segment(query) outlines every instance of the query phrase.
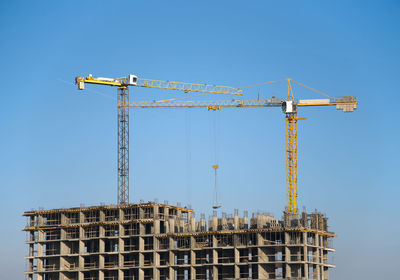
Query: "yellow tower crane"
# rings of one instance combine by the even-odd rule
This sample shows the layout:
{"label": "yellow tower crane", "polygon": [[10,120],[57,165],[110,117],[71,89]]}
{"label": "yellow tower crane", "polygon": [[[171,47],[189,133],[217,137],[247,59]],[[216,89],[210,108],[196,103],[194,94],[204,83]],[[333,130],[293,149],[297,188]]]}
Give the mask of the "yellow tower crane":
{"label": "yellow tower crane", "polygon": [[[126,77],[115,78],[95,77],[90,75],[86,77],[81,76],[75,77],[75,84],[77,84],[79,90],[83,90],[85,87],[85,83],[118,87],[117,88],[118,104],[129,104],[129,91],[128,86],[152,88],[183,91],[187,93],[196,92],[222,94],[242,95],[242,91],[239,89],[227,86],[220,86],[203,84],[156,80],[138,78],[136,75],[129,75]],[[117,200],[118,204],[125,204],[129,203],[129,108],[122,106],[118,106],[118,178],[117,182],[118,194]]]}
{"label": "yellow tower crane", "polygon": [[261,107],[281,107],[286,117],[286,174],[287,196],[286,211],[291,214],[298,214],[298,200],[297,147],[297,121],[303,119],[297,117],[298,107],[319,106],[336,106],[336,110],[342,110],[345,112],[353,112],[357,107],[357,99],[352,96],[346,96],[339,98],[334,98],[330,97],[323,99],[309,99],[295,100],[293,94],[291,82],[296,83],[309,89],[318,92],[310,87],[299,83],[291,79],[286,79],[288,94],[286,101],[280,98],[273,98],[265,100],[233,100],[211,101],[186,101],[170,100],[150,101],[128,102],[118,102],[119,108],[206,108],[209,110],[219,110],[222,108],[238,108]]}

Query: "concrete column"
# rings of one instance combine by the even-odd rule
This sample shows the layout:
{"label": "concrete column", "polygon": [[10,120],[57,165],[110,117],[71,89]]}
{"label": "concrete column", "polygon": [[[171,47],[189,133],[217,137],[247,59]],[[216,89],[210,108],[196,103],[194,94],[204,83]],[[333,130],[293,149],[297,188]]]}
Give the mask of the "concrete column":
{"label": "concrete column", "polygon": [[83,280],[84,278],[83,272],[79,271],[78,274],[78,280]]}
{"label": "concrete column", "polygon": [[60,213],[60,223],[63,224],[67,224],[67,219],[65,213]]}
{"label": "concrete column", "polygon": [[248,229],[249,228],[248,224],[249,226],[248,217],[249,216],[245,216],[243,217],[244,229]]}
{"label": "concrete column", "polygon": [[169,231],[170,229],[169,233],[174,233],[175,231],[175,219],[171,218],[169,220],[169,228],[170,226]]}
{"label": "concrete column", "polygon": [[218,280],[218,270],[217,266],[213,265],[215,266],[212,266],[212,279],[214,280]]}
{"label": "concrete column", "polygon": [[84,247],[84,242],[81,240],[79,240],[79,246],[78,251],[79,249],[79,253],[81,256],[84,252],[85,246]]}
{"label": "concrete column", "polygon": [[[85,268],[84,267],[84,258],[81,256],[79,256],[78,259],[78,267],[81,269]],[[81,279],[83,280],[83,272],[82,274],[82,278],[78,278]]]}
{"label": "concrete column", "polygon": [[[316,233],[314,237],[315,239],[315,246],[317,247],[315,251],[314,252],[314,260],[315,262],[320,263],[320,247],[319,249],[320,243],[320,236]],[[317,277],[316,279],[319,280],[321,280],[321,266],[318,264],[317,266],[316,264],[316,269],[315,273]]]}
{"label": "concrete column", "polygon": [[117,210],[119,211],[119,219],[120,221],[124,221],[125,219],[124,213],[124,209],[119,208],[121,209]]}
{"label": "concrete column", "polygon": [[79,239],[85,238],[84,237],[84,231],[83,227],[79,227]]}
{"label": "concrete column", "polygon": [[105,214],[104,210],[99,210],[99,220],[100,222],[104,222],[105,220]]}
{"label": "concrete column", "polygon": [[221,218],[221,222],[222,230],[227,230],[228,228],[227,220],[226,216],[224,216]]}
{"label": "concrete column", "polygon": [[118,239],[119,243],[119,251],[122,252],[124,251],[124,243],[122,237],[123,235],[124,237],[124,229],[123,225],[119,224],[121,225],[118,225],[118,231],[119,235]]}
{"label": "concrete column", "polygon": [[[194,267],[194,266],[196,263],[196,255],[194,251],[192,249],[190,252],[190,279],[196,279],[196,271]],[[191,237],[191,246],[193,249],[194,243],[194,237]]]}
{"label": "concrete column", "polygon": [[236,248],[234,248],[234,262],[235,264],[239,264],[240,262],[240,253],[238,249]]}
{"label": "concrete column", "polygon": [[235,279],[239,279],[241,278],[240,275],[240,269],[238,265],[236,264],[234,267],[234,277]]}
{"label": "concrete column", "polygon": [[195,217],[191,216],[193,217],[190,217],[189,222],[190,223],[189,227],[189,231],[191,232],[195,232],[196,230],[196,221]]}
{"label": "concrete column", "polygon": [[61,228],[60,231],[60,239],[63,240],[61,239],[66,239],[66,229]]}
{"label": "concrete column", "polygon": [[175,279],[174,276],[174,270],[170,265],[168,269],[169,277],[167,277],[171,280]]}
{"label": "concrete column", "polygon": [[308,279],[308,258],[307,253],[308,255],[307,238],[307,232],[303,232],[302,235],[302,239],[303,258],[299,261],[303,261],[303,266],[304,276],[303,276],[305,279],[306,280]]}
{"label": "concrete column", "polygon": [[123,267],[124,261],[123,255],[121,254],[121,250],[123,250],[123,248],[121,246],[122,241],[120,238],[119,243],[120,244],[119,247],[118,262],[118,266],[121,267]]}
{"label": "concrete column", "polygon": [[172,250],[174,247],[174,239],[172,237],[168,237],[169,246],[169,250]]}
{"label": "concrete column", "polygon": [[[158,219],[160,218],[159,215],[159,205],[157,204],[155,204],[153,210],[154,215],[154,219]],[[155,279],[157,279],[156,277]]]}
{"label": "concrete column", "polygon": [[38,238],[39,242],[37,244],[37,253],[38,257],[44,256],[43,255],[43,243],[40,243],[40,241],[43,241],[44,237],[43,231],[39,230],[38,233]]}
{"label": "concrete column", "polygon": [[156,268],[158,267],[154,267],[153,270],[153,279],[160,279],[160,273],[159,269]]}
{"label": "concrete column", "polygon": [[212,237],[212,246],[213,248],[217,247],[218,243],[217,245],[217,240],[215,236],[216,235],[212,235],[211,239]]}
{"label": "concrete column", "polygon": [[154,256],[153,263],[154,261],[154,266],[160,266],[160,257],[159,253],[156,253],[155,251]]}
{"label": "concrete column", "polygon": [[102,269],[104,268],[104,258],[105,260],[104,255],[99,255],[99,268]]}
{"label": "concrete column", "polygon": [[159,234],[160,232],[160,220],[158,219],[156,220],[155,220],[153,224],[154,224],[154,234]]}
{"label": "concrete column", "polygon": [[141,252],[145,250],[144,239],[143,237],[139,236],[138,239],[139,243],[138,241],[139,245],[138,243],[139,252],[140,250]]}
{"label": "concrete column", "polygon": [[218,229],[218,220],[217,216],[213,216],[212,219],[212,231],[217,231]]}
{"label": "concrete column", "polygon": [[179,219],[179,227],[178,232],[183,232],[185,224],[184,220],[183,219]]}
{"label": "concrete column", "polygon": [[44,225],[44,221],[43,216],[44,215],[40,214],[38,216],[38,226],[43,226]]}
{"label": "concrete column", "polygon": [[[61,255],[65,255],[68,254],[67,248],[68,249],[65,243],[66,242],[60,242],[60,253]],[[60,269],[64,269],[64,258],[61,257],[60,262]]]}
{"label": "concrete column", "polygon": [[195,280],[196,278],[196,271],[194,267],[192,265],[190,268],[190,280]]}
{"label": "concrete column", "polygon": [[258,234],[257,232],[256,237],[256,244],[259,245],[263,245],[264,243],[264,239],[259,232]]}
{"label": "concrete column", "polygon": [[171,251],[169,251],[169,265],[172,266],[175,264],[175,254]]}
{"label": "concrete column", "polygon": [[309,278],[308,272],[309,268],[307,261],[305,264],[304,262],[304,276],[305,280],[308,280]]}
{"label": "concrete column", "polygon": [[144,265],[144,257],[143,253],[139,253],[139,267],[143,267]]}
{"label": "concrete column", "polygon": [[105,230],[104,225],[100,225],[99,228],[99,237],[104,237],[105,235]]}
{"label": "concrete column", "polygon": [[99,253],[104,253],[105,251],[105,243],[103,239],[99,239]]}
{"label": "concrete column", "polygon": [[285,247],[284,251],[285,257],[284,256],[285,262],[284,266],[285,270],[285,275],[283,276],[287,278],[291,277],[291,268],[288,262],[290,262],[290,251],[287,245],[288,245],[290,241],[290,237],[288,232],[286,232],[284,233],[285,239]]}
{"label": "concrete column", "polygon": [[124,280],[124,275],[123,270],[119,269],[118,272],[118,280]]}
{"label": "concrete column", "polygon": [[[139,219],[144,219],[144,211],[142,207],[139,207],[138,209]],[[143,274],[143,271],[142,272]]]}
{"label": "concrete column", "polygon": [[84,223],[84,214],[81,210],[81,212],[79,212],[79,223]]}
{"label": "concrete column", "polygon": [[[43,256],[43,244],[39,243],[37,245],[37,253],[38,257]],[[37,258],[37,270],[39,271],[43,269],[43,259]]]}
{"label": "concrete column", "polygon": [[165,222],[165,233],[170,233],[171,231],[170,230],[170,226],[168,218]]}
{"label": "concrete column", "polygon": [[157,251],[160,250],[160,243],[159,238],[153,237],[153,243],[154,241],[153,245],[153,249]]}
{"label": "concrete column", "polygon": [[101,269],[99,272],[99,280],[104,280],[104,273]]}
{"label": "concrete column", "polygon": [[218,254],[217,250],[213,249],[212,252],[213,264],[218,264]]}
{"label": "concrete column", "polygon": [[239,222],[238,209],[235,209],[234,212],[234,229],[237,230],[239,229]]}

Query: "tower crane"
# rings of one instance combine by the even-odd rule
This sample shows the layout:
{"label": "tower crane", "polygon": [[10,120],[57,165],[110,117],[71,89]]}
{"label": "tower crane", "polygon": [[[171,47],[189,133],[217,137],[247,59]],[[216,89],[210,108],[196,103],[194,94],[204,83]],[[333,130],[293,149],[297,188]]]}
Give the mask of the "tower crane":
{"label": "tower crane", "polygon": [[[169,81],[155,80],[138,78],[136,75],[129,75],[126,77],[115,78],[97,77],[90,75],[86,77],[79,76],[75,78],[75,84],[77,84],[79,90],[84,90],[86,83],[91,84],[111,86],[117,87],[118,104],[125,104],[129,103],[129,91],[128,86],[152,88],[183,91],[186,93],[197,92],[206,93],[221,94],[242,95],[242,90],[227,86],[222,86],[193,83],[189,83]],[[129,111],[128,107],[118,106],[118,177],[117,182],[118,196],[117,198],[118,204],[125,204],[129,203]]]}
{"label": "tower crane", "polygon": [[331,97],[323,99],[307,99],[295,100],[293,94],[291,81],[312,90],[317,91],[313,89],[288,78],[287,83],[288,96],[286,100],[279,98],[273,98],[265,100],[231,100],[209,101],[185,101],[171,100],[149,101],[127,102],[122,101],[118,103],[118,108],[206,108],[209,110],[220,110],[223,108],[238,108],[261,107],[281,107],[286,119],[286,210],[288,213],[298,215],[298,199],[297,146],[297,121],[304,119],[297,116],[298,108],[303,107],[326,106],[336,106],[336,110],[342,110],[345,112],[353,112],[357,107],[358,102],[356,98],[352,96],[346,96],[339,98],[333,98]]}

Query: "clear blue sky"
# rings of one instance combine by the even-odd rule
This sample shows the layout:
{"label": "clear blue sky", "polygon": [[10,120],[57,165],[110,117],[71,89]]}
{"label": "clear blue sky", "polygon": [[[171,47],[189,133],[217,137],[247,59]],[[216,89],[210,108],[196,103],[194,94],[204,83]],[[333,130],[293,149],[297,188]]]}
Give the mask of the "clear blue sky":
{"label": "clear blue sky", "polygon": [[[400,244],[398,237],[399,157],[398,88],[400,4],[396,1],[93,1],[1,1],[0,8],[1,107],[0,170],[1,243],[0,270],[4,279],[21,279],[25,268],[24,257],[28,251],[25,240],[23,212],[31,209],[69,207],[116,202],[116,92],[115,88],[88,86],[86,91],[78,92],[73,82],[75,76],[90,74],[116,78],[130,73],[146,78],[229,85],[237,87],[289,77],[334,96],[353,95],[359,98],[359,110],[346,114],[331,108],[310,108],[302,110],[299,115],[308,119],[299,123],[299,179],[300,205],[326,213],[330,219],[330,229],[339,235],[334,242],[336,249],[334,263],[338,266],[331,275],[334,280],[398,278],[397,261]],[[131,114],[131,196],[134,202],[158,199],[172,203],[191,204],[198,213],[211,213],[214,156],[213,129],[214,117],[217,125],[217,160],[220,165],[219,186],[223,211],[232,213],[233,209],[271,212],[279,219],[285,204],[285,120],[279,108],[229,110],[213,113],[202,110],[136,110]],[[135,101],[179,97],[185,94],[134,87],[131,92]],[[285,89],[283,85],[248,88],[244,98],[285,97]],[[314,94],[295,86],[295,95],[299,98],[319,98]]]}

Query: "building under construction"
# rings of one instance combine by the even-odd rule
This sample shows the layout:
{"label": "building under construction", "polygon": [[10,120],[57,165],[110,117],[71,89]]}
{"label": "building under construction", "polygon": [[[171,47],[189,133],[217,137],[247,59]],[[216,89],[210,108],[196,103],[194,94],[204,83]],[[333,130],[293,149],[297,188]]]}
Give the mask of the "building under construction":
{"label": "building under construction", "polygon": [[[134,75],[119,78],[89,77],[77,76],[75,81],[81,91],[87,84],[92,84],[117,87],[118,105],[118,205],[32,211],[23,213],[28,217],[28,225],[24,228],[28,236],[29,254],[26,275],[29,280],[130,280],[165,279],[171,280],[196,279],[284,279],[301,280],[312,279],[325,280],[329,279],[328,269],[335,266],[329,262],[329,252],[334,252],[330,240],[336,235],[328,231],[327,218],[320,213],[298,213],[297,145],[297,121],[303,119],[297,116],[298,107],[333,106],[345,112],[353,112],[357,107],[357,98],[350,96],[334,98],[288,78],[283,80],[287,83],[287,99],[274,98],[263,100],[178,101],[174,99],[160,101],[147,101],[129,102],[129,86],[183,91],[187,93],[202,93],[242,95],[242,90],[233,87],[142,79]],[[215,213],[206,221],[204,214],[196,221],[193,209],[151,202],[136,204],[129,204],[129,109],[134,108],[206,108],[211,111],[223,108],[253,108],[281,107],[286,117],[286,210],[281,221],[266,213],[255,213],[249,219],[247,211],[240,218],[237,209],[233,215],[222,214],[219,218]],[[292,82],[324,95],[326,99],[305,99],[295,100],[292,89]],[[215,188],[218,165],[213,165],[215,172]]]}
{"label": "building under construction", "polygon": [[26,275],[29,280],[122,280],[167,279],[171,280],[188,279],[314,279],[325,280],[329,279],[328,269],[335,266],[328,261],[328,254],[334,251],[331,245],[331,241],[335,234],[328,231],[327,218],[320,213],[303,213],[299,215],[284,213],[282,220],[277,220],[269,214],[257,213],[249,217],[247,212],[240,218],[237,209],[232,216],[223,213],[221,218],[215,214],[206,221],[204,213],[197,221],[192,209],[151,202],[146,203],[32,211],[25,212],[28,222],[25,228],[29,250]]}

